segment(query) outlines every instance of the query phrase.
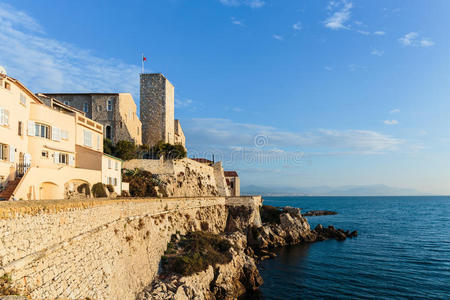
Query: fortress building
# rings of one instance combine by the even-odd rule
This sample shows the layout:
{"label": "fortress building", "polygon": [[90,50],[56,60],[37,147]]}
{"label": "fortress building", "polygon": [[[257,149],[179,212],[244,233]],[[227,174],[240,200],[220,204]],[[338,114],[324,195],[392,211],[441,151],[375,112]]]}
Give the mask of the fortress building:
{"label": "fortress building", "polygon": [[85,113],[87,117],[103,125],[104,131],[104,137],[111,140],[114,144],[121,140],[133,141],[137,146],[142,144],[142,127],[141,122],[136,114],[137,108],[131,94],[127,93],[47,93],[38,95],[45,103],[45,96],[55,98],[60,101]]}
{"label": "fortress building", "polygon": [[172,144],[180,144],[185,146],[185,137],[179,121],[174,119],[174,86],[161,74],[140,74],[140,114],[142,125],[142,137],[143,143],[152,146],[161,141]]}

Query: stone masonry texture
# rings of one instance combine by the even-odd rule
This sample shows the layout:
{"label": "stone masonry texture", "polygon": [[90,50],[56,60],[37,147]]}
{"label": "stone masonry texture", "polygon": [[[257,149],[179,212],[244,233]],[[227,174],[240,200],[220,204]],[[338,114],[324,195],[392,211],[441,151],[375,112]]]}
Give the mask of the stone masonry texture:
{"label": "stone masonry texture", "polygon": [[137,293],[152,281],[157,273],[159,262],[173,233],[201,230],[201,222],[207,222],[210,231],[220,232],[225,229],[227,217],[226,197],[194,197],[196,198],[142,199],[129,199],[28,201],[0,203],[0,276],[7,274],[11,276],[14,286],[33,299],[80,299],[88,297],[92,299],[135,299]]}
{"label": "stone masonry texture", "polygon": [[142,124],[143,136],[142,134],[143,143],[152,146],[161,140],[167,143],[174,144],[175,140],[174,115],[174,86],[161,74],[141,74],[140,79],[140,117]]}

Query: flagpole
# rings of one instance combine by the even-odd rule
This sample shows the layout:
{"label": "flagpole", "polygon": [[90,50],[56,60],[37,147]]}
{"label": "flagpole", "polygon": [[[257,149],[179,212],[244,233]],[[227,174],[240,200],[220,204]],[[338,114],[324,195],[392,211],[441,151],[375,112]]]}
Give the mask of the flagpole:
{"label": "flagpole", "polygon": [[142,53],[141,61],[142,65],[141,71],[143,75],[144,72],[144,54]]}

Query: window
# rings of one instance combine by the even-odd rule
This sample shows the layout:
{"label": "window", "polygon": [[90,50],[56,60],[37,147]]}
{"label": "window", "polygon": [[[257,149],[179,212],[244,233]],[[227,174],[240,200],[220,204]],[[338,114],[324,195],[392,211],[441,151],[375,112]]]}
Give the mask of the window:
{"label": "window", "polygon": [[92,133],[90,131],[86,130],[84,130],[84,144],[85,146],[92,147]]}
{"label": "window", "polygon": [[22,136],[22,121],[18,121],[18,135],[21,136]]}
{"label": "window", "polygon": [[98,105],[97,108],[97,112],[101,112],[102,110],[102,109],[101,105]]}
{"label": "window", "polygon": [[117,178],[113,178],[113,185],[116,186],[117,186]]}
{"label": "window", "polygon": [[115,170],[118,170],[118,162],[116,160],[115,165]]}
{"label": "window", "polygon": [[24,94],[20,94],[20,102],[22,105],[26,105],[26,96]]}
{"label": "window", "polygon": [[83,105],[83,111],[86,113],[88,113],[89,109],[88,108],[88,104],[86,101]]}
{"label": "window", "polygon": [[9,124],[9,111],[3,108],[0,108],[0,125],[3,125],[8,126]]}
{"label": "window", "polygon": [[70,101],[66,100],[62,102],[66,105],[70,105]]}
{"label": "window", "polygon": [[113,109],[113,99],[108,99],[107,102],[107,111],[112,111]]}
{"label": "window", "polygon": [[68,164],[68,154],[63,153],[59,153],[59,164]]}
{"label": "window", "polygon": [[123,124],[121,120],[119,123],[120,128],[122,129]]}
{"label": "window", "polygon": [[49,155],[48,151],[42,151],[41,156],[42,154],[42,157],[48,158],[48,154]]}
{"label": "window", "polygon": [[8,151],[8,145],[4,144],[0,144],[0,160],[6,160],[9,158],[7,157]]}
{"label": "window", "polygon": [[11,90],[11,86],[10,83],[5,81],[4,87],[6,88],[4,89]]}
{"label": "window", "polygon": [[97,150],[100,150],[101,145],[100,142],[100,135],[97,135]]}
{"label": "window", "polygon": [[111,169],[112,168],[111,164],[112,166],[111,162],[110,158],[109,160],[108,158],[108,169]]}
{"label": "window", "polygon": [[140,133],[140,130],[138,126],[137,128],[137,135],[141,134]]}
{"label": "window", "polygon": [[105,132],[106,138],[111,140],[111,134],[112,136],[111,131],[111,126],[107,125],[105,128]]}
{"label": "window", "polygon": [[68,131],[64,130],[62,130],[60,131],[61,139],[68,140]]}
{"label": "window", "polygon": [[49,126],[43,124],[35,123],[35,136],[39,137],[48,138],[49,138]]}

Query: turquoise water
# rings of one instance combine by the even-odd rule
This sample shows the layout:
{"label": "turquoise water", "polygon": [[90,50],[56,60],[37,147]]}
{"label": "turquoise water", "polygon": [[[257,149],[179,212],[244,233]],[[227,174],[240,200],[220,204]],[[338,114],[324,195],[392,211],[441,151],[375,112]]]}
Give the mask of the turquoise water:
{"label": "turquoise water", "polygon": [[308,219],[312,227],[319,223],[349,230],[358,230],[359,234],[357,238],[344,241],[333,240],[285,248],[280,250],[276,259],[263,261],[259,266],[265,283],[261,288],[261,299],[450,299],[450,197],[265,197],[264,205],[301,207],[303,211],[312,210],[336,210],[339,215],[310,217]]}

